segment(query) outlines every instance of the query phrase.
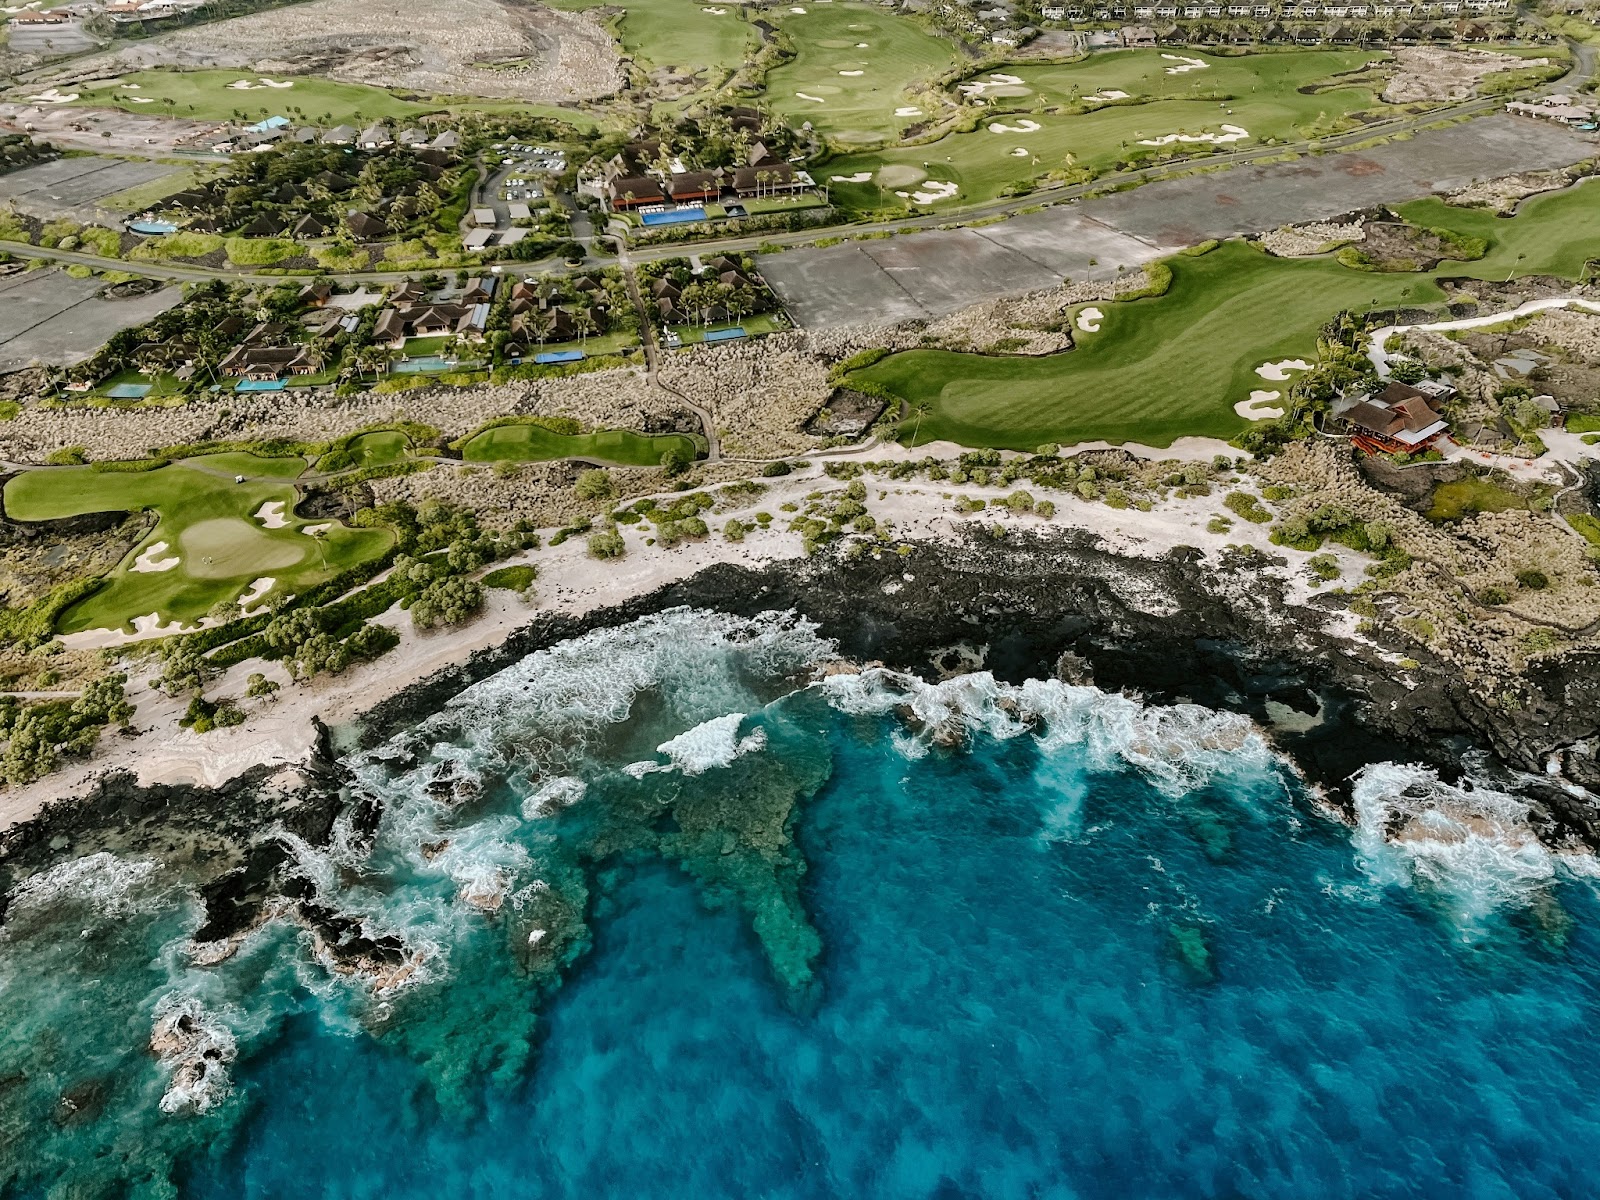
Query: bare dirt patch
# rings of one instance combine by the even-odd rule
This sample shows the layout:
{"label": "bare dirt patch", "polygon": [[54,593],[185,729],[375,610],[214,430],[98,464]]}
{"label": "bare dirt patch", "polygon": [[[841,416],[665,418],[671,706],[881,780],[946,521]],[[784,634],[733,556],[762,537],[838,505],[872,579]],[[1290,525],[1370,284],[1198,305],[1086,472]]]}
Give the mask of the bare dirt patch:
{"label": "bare dirt patch", "polygon": [[612,39],[591,16],[490,0],[433,0],[403,5],[365,0],[313,0],[305,3],[179,31],[75,65],[78,75],[171,66],[182,68],[234,68],[267,74],[313,74],[343,81],[440,94],[467,95],[540,102],[589,99],[615,92],[623,80],[618,51]]}
{"label": "bare dirt patch", "polygon": [[1423,101],[1456,101],[1471,97],[1484,77],[1497,72],[1521,68],[1548,65],[1547,58],[1528,58],[1482,50],[1457,50],[1427,46],[1399,48],[1395,52],[1395,73],[1381,96],[1386,102],[1399,104]]}
{"label": "bare dirt patch", "polygon": [[1511,215],[1523,200],[1537,194],[1564,189],[1579,179],[1596,171],[1597,163],[1592,161],[1570,167],[1553,170],[1526,172],[1473,184],[1446,197],[1449,203],[1460,206],[1487,208],[1499,215]]}

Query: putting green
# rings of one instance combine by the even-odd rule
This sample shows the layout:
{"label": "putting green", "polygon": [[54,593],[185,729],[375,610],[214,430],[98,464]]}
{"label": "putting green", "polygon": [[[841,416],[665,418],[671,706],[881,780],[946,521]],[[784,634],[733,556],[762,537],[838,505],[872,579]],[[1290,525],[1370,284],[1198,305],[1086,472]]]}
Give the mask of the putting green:
{"label": "putting green", "polygon": [[927,408],[916,434],[918,443],[945,438],[966,445],[1031,450],[1046,442],[1069,444],[1099,439],[1164,446],[1185,435],[1234,436],[1247,424],[1233,409],[1253,391],[1287,387],[1256,374],[1262,364],[1295,358],[1314,360],[1319,327],[1341,309],[1438,301],[1444,295],[1429,276],[1361,273],[1328,259],[1278,260],[1243,242],[1228,242],[1205,256],[1172,258],[1173,282],[1164,297],[1102,304],[1099,332],[1077,332],[1077,349],[1048,357],[1002,357],[919,349],[893,355],[853,376]]}
{"label": "putting green", "polygon": [[[305,469],[304,459],[263,459],[247,454],[230,453],[196,458],[145,472],[98,471],[84,467],[24,471],[7,482],[3,494],[7,516],[24,521],[48,520],[96,512],[152,510],[159,516],[155,529],[105,579],[102,587],[68,609],[58,624],[62,633],[98,628],[130,628],[135,618],[157,612],[163,623],[198,621],[216,604],[249,595],[253,603],[313,586],[343,569],[385,553],[393,539],[388,530],[354,529],[329,521],[308,522],[292,516],[297,494],[292,479]],[[258,512],[275,503],[284,523],[274,529]],[[269,477],[240,484],[232,481],[237,474]],[[271,588],[253,588],[255,580],[272,578]],[[322,527],[313,536],[307,526]]]}
{"label": "putting green", "polygon": [[[970,102],[982,101],[988,110],[975,130],[948,135],[936,142],[840,156],[824,169],[836,203],[856,211],[915,200],[894,193],[924,178],[956,184],[959,193],[930,203],[936,208],[995,199],[1013,185],[1059,171],[1111,169],[1117,162],[1169,152],[1174,147],[1196,151],[1256,146],[1323,135],[1342,127],[1352,113],[1382,106],[1365,83],[1337,86],[1335,75],[1355,71],[1375,56],[1361,52],[1308,50],[1221,58],[1186,49],[1181,52],[1134,50],[1107,52],[1067,65],[1003,67],[974,77],[958,87]],[[1299,90],[1326,82],[1336,85],[1313,94]],[[1202,68],[1167,74],[1198,61]]]}
{"label": "putting green", "polygon": [[695,439],[683,434],[646,436],[623,429],[573,435],[554,433],[536,424],[519,423],[493,427],[471,438],[462,448],[463,459],[469,461],[546,461],[569,457],[578,457],[619,466],[656,466],[668,450],[677,449],[692,459],[700,449]]}
{"label": "putting green", "polygon": [[190,71],[152,70],[125,74],[109,85],[96,84],[78,88],[80,105],[117,108],[133,113],[169,115],[216,121],[229,120],[240,110],[250,117],[280,115],[321,124],[354,123],[381,119],[409,120],[442,107],[404,100],[380,87],[336,82],[313,76],[258,73],[252,71],[203,69]]}
{"label": "putting green", "polygon": [[928,33],[910,17],[858,4],[809,5],[803,1],[767,10],[794,46],[796,57],[767,73],[766,92],[771,109],[797,127],[807,120],[825,137],[841,143],[868,143],[896,139],[903,129],[923,118],[915,114],[897,115],[896,109],[924,107],[914,98],[919,89],[925,94],[957,61],[957,52],[950,40]]}

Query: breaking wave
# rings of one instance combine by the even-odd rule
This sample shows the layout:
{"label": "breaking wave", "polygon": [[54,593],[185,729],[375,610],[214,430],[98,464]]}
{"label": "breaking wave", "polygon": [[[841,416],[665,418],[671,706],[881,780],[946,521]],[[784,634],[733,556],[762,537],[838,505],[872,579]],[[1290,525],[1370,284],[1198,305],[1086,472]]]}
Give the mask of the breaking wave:
{"label": "breaking wave", "polygon": [[[1352,841],[1363,871],[1380,886],[1418,887],[1442,898],[1456,922],[1468,926],[1503,907],[1523,904],[1553,881],[1562,858],[1542,844],[1530,822],[1530,804],[1518,796],[1467,778],[1459,785],[1443,782],[1434,771],[1423,766],[1383,763],[1366,766],[1355,776],[1352,794],[1357,823]],[[1584,859],[1573,873],[1584,874]]]}
{"label": "breaking wave", "polygon": [[102,918],[125,918],[147,911],[162,899],[159,890],[148,887],[158,872],[158,864],[149,860],[123,860],[103,851],[65,862],[29,878],[13,889],[10,913],[14,917],[30,913],[38,914],[62,902],[83,904]]}
{"label": "breaking wave", "polygon": [[1188,704],[1156,707],[1134,698],[1052,680],[1029,680],[1019,685],[1004,684],[985,671],[929,684],[911,675],[882,668],[872,668],[855,675],[835,674],[816,684],[837,710],[856,715],[902,714],[909,730],[896,738],[896,748],[909,757],[920,757],[932,745],[960,745],[976,733],[1002,740],[1032,733],[1045,751],[1083,744],[1093,767],[1106,770],[1120,763],[1135,767],[1166,795],[1176,796],[1204,786],[1221,772],[1258,769],[1276,760],[1266,741],[1248,717]]}
{"label": "breaking wave", "polygon": [[170,1079],[158,1105],[167,1114],[184,1112],[205,1113],[224,1101],[233,1091],[228,1067],[238,1055],[234,1031],[216,1014],[207,1009],[196,996],[182,991],[169,993],[157,1001],[149,1046]]}

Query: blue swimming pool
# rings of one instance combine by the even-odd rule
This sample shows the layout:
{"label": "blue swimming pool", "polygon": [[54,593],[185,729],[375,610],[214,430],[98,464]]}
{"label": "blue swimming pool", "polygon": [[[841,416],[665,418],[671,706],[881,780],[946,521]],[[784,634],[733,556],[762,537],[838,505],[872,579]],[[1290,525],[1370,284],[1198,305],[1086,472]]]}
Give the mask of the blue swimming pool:
{"label": "blue swimming pool", "polygon": [[114,399],[141,399],[148,395],[153,389],[152,385],[144,384],[123,383],[115,385],[107,391],[107,397]]}
{"label": "blue swimming pool", "polygon": [[705,332],[702,340],[707,343],[711,343],[739,339],[746,336],[746,332],[741,325],[731,328],[712,330]]}
{"label": "blue swimming pool", "polygon": [[691,206],[667,211],[643,213],[640,218],[642,223],[647,226],[671,225],[698,222],[706,219],[706,212],[703,206]]}
{"label": "blue swimming pool", "polygon": [[284,390],[287,386],[284,380],[241,380],[235,387],[234,391],[240,393],[259,392],[272,392]]}
{"label": "blue swimming pool", "polygon": [[144,234],[169,234],[175,232],[178,227],[172,223],[160,221],[134,221],[127,224],[128,231]]}
{"label": "blue swimming pool", "polygon": [[535,355],[534,360],[536,364],[550,364],[574,362],[583,360],[586,356],[584,352],[579,350],[544,352]]}

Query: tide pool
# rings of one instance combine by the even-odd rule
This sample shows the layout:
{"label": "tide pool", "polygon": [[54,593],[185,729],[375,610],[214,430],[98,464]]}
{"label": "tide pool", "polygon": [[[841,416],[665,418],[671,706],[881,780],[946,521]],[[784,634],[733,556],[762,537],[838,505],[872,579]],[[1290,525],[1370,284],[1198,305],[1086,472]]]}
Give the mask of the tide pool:
{"label": "tide pool", "polygon": [[[41,1029],[56,1039],[48,1064],[60,1077],[91,1035],[139,1043],[164,996],[191,996],[236,1044],[213,1108],[152,1112],[171,1080],[141,1046],[95,1049],[99,1074],[119,1079],[94,1123],[16,1124],[19,1108],[0,1090],[6,1130],[75,1163],[94,1146],[104,1162],[153,1136],[168,1151],[177,1194],[196,1197],[1430,1197],[1558,1197],[1589,1193],[1600,1113],[1594,1088],[1600,912],[1584,861],[1564,862],[1521,839],[1517,805],[1495,791],[1449,788],[1417,769],[1377,768],[1362,777],[1360,829],[1329,818],[1241,719],[1189,707],[1162,709],[1051,682],[1009,687],[978,674],[933,687],[881,672],[793,690],[803,668],[828,653],[806,628],[677,614],[556,648],[484,683],[400,742],[427,757],[365,762],[357,776],[388,802],[371,849],[302,850],[306,879],[429,953],[417,982],[382,997],[321,967],[302,933],[271,925],[228,961],[203,969],[184,958],[193,902],[158,889],[159,871],[100,863],[8,918],[0,958],[9,1011],[40,1011],[47,961],[56,1022],[13,1021],[2,1067],[41,1070]],[[482,781],[467,802],[441,802],[440,762]],[[82,925],[96,956],[41,931]],[[566,948],[559,974],[538,956],[556,942]],[[498,910],[469,902],[499,887]]]}

